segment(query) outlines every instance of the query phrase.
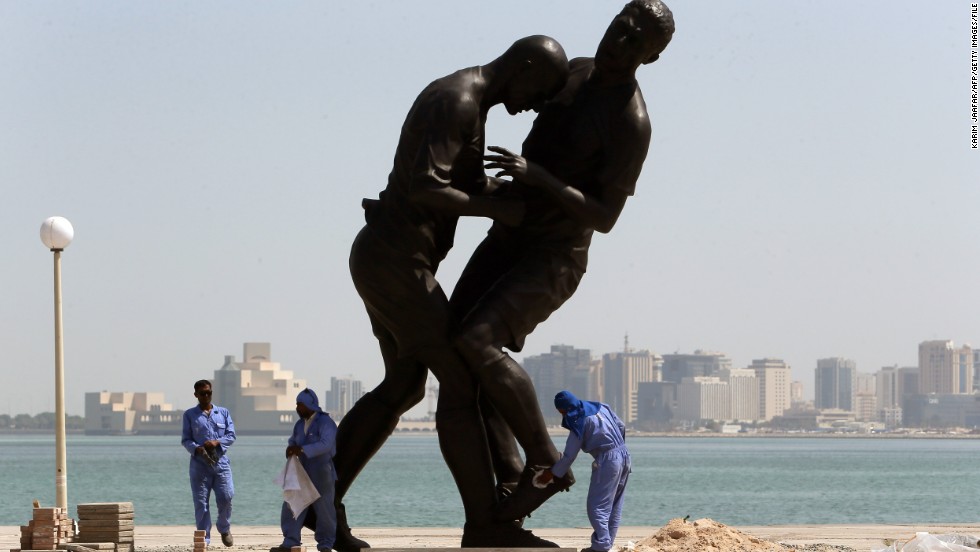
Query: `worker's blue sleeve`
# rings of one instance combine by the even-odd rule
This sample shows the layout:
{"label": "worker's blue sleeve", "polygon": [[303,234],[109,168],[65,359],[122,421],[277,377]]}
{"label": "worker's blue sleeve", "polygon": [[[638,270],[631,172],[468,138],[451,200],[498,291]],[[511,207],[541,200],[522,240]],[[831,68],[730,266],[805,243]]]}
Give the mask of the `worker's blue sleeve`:
{"label": "worker's blue sleeve", "polygon": [[182,439],[181,444],[191,455],[195,454],[197,447],[201,445],[194,440],[192,428],[192,418],[193,416],[191,410],[184,411],[182,422]]}
{"label": "worker's blue sleeve", "polygon": [[613,417],[615,422],[619,429],[624,441],[626,436],[626,427],[624,423],[618,416],[615,412],[608,408],[606,409]]}
{"label": "worker's blue sleeve", "polygon": [[578,453],[581,449],[582,441],[575,433],[570,431],[566,443],[563,455],[551,468],[552,474],[557,477],[563,477],[568,471],[576,458]]}
{"label": "worker's blue sleeve", "polygon": [[229,411],[226,409],[222,409],[226,422],[225,432],[223,436],[220,436],[218,440],[221,448],[222,453],[226,453],[228,448],[236,441],[236,435],[232,418]]}

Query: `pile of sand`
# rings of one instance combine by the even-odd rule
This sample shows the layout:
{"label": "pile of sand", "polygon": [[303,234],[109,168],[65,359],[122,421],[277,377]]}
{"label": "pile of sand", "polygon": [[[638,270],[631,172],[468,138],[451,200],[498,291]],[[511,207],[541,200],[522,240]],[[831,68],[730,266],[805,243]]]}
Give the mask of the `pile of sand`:
{"label": "pile of sand", "polygon": [[749,535],[708,518],[704,518],[691,522],[680,519],[673,519],[656,533],[634,545],[637,552],[783,552],[790,549],[779,544]]}

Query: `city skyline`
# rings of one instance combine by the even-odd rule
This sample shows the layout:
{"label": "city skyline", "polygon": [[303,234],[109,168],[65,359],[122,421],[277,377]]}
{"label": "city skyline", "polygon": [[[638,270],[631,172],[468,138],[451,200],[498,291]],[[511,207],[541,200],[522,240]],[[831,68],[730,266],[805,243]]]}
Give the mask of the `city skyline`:
{"label": "city skyline", "polygon": [[[677,356],[718,356],[721,360],[721,370],[739,372],[752,369],[769,361],[788,365],[783,359],[764,355],[756,357],[743,365],[731,360],[724,351],[701,350],[667,353],[662,353],[651,348],[631,346],[627,338],[619,350],[601,352],[574,344],[562,343],[552,344],[549,351],[517,357],[521,364],[531,370],[526,361],[531,357],[546,357],[557,349],[589,354],[592,362],[608,362],[609,357],[614,360],[626,353],[633,354],[637,353],[648,354],[659,358]],[[871,367],[862,367],[849,358],[832,357],[813,360],[812,364],[799,369],[791,365],[792,373],[791,382],[809,386],[811,393],[804,393],[803,400],[814,403],[816,408],[828,408],[816,404],[818,386],[814,380],[819,380],[822,363],[826,361],[840,361],[850,365],[854,376],[876,376],[880,371],[911,368],[918,369],[918,362]],[[351,400],[374,386],[349,373],[328,376],[326,385],[321,387],[310,383],[306,385],[318,393],[323,403],[339,400],[343,406],[333,406],[346,412]],[[84,415],[86,394],[102,392],[117,393],[124,392],[157,393],[179,410],[193,406],[197,401],[190,392],[190,399],[181,399],[179,390],[175,396],[159,387],[155,388],[143,387],[135,388],[108,387],[99,389],[85,389],[79,392],[82,396],[80,402],[66,396],[67,415]],[[231,362],[242,364],[233,354],[228,354],[207,373],[202,372],[200,379],[207,379],[213,382],[218,371]],[[406,418],[421,418],[427,416],[431,403],[427,393],[426,398],[407,413]],[[956,350],[970,347],[969,343],[957,343],[953,340],[927,340],[917,344],[918,349],[933,343],[953,343]],[[16,415],[21,414],[34,415],[54,409],[40,409],[35,412],[21,411],[15,412],[5,411],[0,407],[0,414]],[[297,370],[289,366],[283,366],[290,373],[295,372],[304,383],[311,380],[302,369]],[[549,390],[536,389],[541,405],[550,402],[540,398],[549,396]],[[267,347],[276,345],[268,342],[246,342],[245,346],[262,346]],[[340,399],[331,395],[339,391],[346,394],[354,393],[353,397]],[[437,392],[438,382],[430,372],[429,377]],[[279,351],[277,347],[274,357],[278,366]],[[71,406],[81,402],[81,406],[76,412]],[[216,394],[215,402],[221,405],[221,398]],[[798,378],[800,370],[810,371]],[[975,362],[980,361],[979,354],[971,359]],[[351,382],[357,382],[353,391],[350,387]]]}
{"label": "city skyline", "polygon": [[[192,382],[210,374],[245,341],[271,341],[279,361],[322,392],[332,376],[353,375],[371,389],[383,376],[382,360],[363,307],[351,283],[347,261],[352,239],[364,222],[360,199],[376,197],[386,181],[401,123],[419,91],[436,77],[492,60],[520,36],[546,33],[562,43],[570,57],[590,55],[624,0],[507,0],[460,9],[450,0],[416,3],[228,2],[104,2],[93,8],[42,0],[0,3],[0,71],[10,76],[0,88],[0,329],[5,366],[0,372],[0,413],[53,412],[52,258],[37,236],[41,221],[61,215],[73,223],[76,237],[62,256],[67,413],[79,414],[86,390],[158,389],[178,408],[193,405]],[[562,342],[597,351],[618,351],[627,332],[634,344],[661,353],[718,350],[740,368],[763,356],[784,359],[812,397],[815,360],[838,356],[854,360],[861,371],[916,364],[919,342],[941,339],[980,345],[980,255],[974,254],[980,222],[968,209],[980,203],[980,154],[971,148],[970,5],[874,0],[847,6],[759,0],[730,3],[669,2],[679,30],[659,61],[637,71],[653,124],[652,146],[636,187],[613,231],[594,236],[589,269],[575,295],[529,337],[520,360]],[[486,221],[466,219],[438,277],[448,291],[487,227]],[[499,107],[489,113],[487,143],[519,151],[534,114],[509,117]]]}
{"label": "city skyline", "polygon": [[[719,352],[696,351],[692,354],[655,354],[648,350],[633,350],[626,339],[622,351],[593,356],[590,350],[554,344],[549,353],[527,357],[523,361],[536,391],[536,402],[553,426],[561,421],[552,408],[554,391],[562,389],[603,402],[621,413],[627,427],[667,430],[696,428],[703,424],[732,434],[745,424],[770,423],[777,429],[870,431],[883,428],[893,430],[903,427],[978,427],[980,419],[973,380],[980,367],[980,351],[964,346],[957,348],[952,341],[926,341],[919,344],[920,358],[918,367],[885,366],[873,373],[859,373],[853,360],[838,357],[818,359],[814,370],[816,397],[810,402],[800,395],[801,382],[790,381],[790,367],[778,358],[755,359],[747,368],[733,368],[730,358]],[[293,397],[306,383],[273,359],[271,342],[245,342],[241,360],[229,354],[212,379],[215,400],[236,414],[243,434],[275,434],[294,421]],[[84,422],[86,434],[167,434],[176,431],[182,409],[174,409],[162,393],[143,390],[86,392]],[[330,388],[323,392],[322,408],[339,420],[363,394],[363,382],[355,378],[331,378]],[[428,411],[424,419],[410,413],[401,421],[432,420],[439,386],[433,380],[428,388]]]}

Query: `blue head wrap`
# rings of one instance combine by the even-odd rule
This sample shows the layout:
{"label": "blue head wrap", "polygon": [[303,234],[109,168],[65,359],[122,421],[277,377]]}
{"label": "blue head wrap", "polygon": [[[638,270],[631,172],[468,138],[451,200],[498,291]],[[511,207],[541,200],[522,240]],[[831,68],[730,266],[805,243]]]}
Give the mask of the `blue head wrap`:
{"label": "blue head wrap", "polygon": [[568,429],[581,439],[586,418],[595,414],[599,411],[601,403],[589,401],[582,401],[569,391],[564,390],[555,395],[554,403],[556,408],[565,411],[562,421],[562,427]]}
{"label": "blue head wrap", "polygon": [[301,403],[314,411],[320,411],[318,398],[314,391],[308,388],[306,388],[297,395],[296,400],[297,403]]}

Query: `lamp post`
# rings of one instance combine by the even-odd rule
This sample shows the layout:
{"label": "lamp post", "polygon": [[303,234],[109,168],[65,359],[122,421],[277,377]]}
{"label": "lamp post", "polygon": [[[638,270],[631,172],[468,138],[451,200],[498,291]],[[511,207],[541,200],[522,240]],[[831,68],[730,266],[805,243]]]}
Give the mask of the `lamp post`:
{"label": "lamp post", "polygon": [[55,325],[55,412],[56,472],[56,506],[67,510],[66,421],[64,394],[63,335],[61,283],[61,253],[72,241],[74,233],[71,223],[66,218],[55,216],[47,219],[42,223],[40,234],[42,242],[54,255],[54,303]]}

